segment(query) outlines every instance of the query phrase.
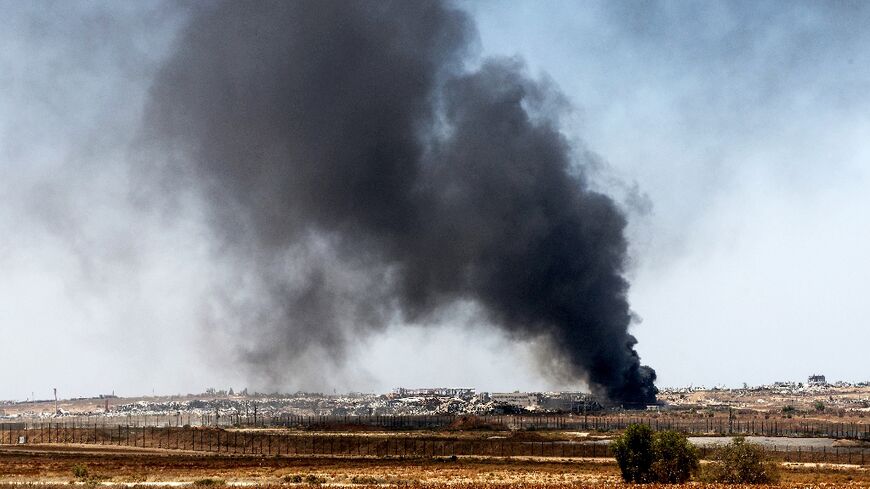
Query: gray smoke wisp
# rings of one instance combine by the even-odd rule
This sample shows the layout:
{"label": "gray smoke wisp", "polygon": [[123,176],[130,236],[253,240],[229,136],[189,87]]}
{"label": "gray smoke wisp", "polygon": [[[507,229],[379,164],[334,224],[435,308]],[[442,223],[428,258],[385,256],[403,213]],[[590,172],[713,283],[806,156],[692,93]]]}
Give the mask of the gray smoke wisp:
{"label": "gray smoke wisp", "polygon": [[559,93],[547,84],[529,78],[518,60],[489,59],[468,70],[477,32],[466,14],[442,2],[315,1],[229,2],[201,7],[194,13],[152,86],[145,124],[144,141],[168,155],[152,165],[164,188],[183,193],[191,187],[204,201],[222,253],[239,267],[238,290],[228,287],[222,321],[238,322],[246,333],[243,358],[278,377],[291,376],[318,351],[340,364],[351,342],[396,322],[418,324],[435,321],[458,302],[475,304],[481,319],[502,329],[513,339],[546,339],[550,364],[557,358],[563,375],[587,382],[595,392],[619,403],[643,403],[655,400],[654,371],[640,363],[629,328],[632,315],[627,302],[625,216],[608,196],[592,190],[583,173],[584,158],[559,131]]}

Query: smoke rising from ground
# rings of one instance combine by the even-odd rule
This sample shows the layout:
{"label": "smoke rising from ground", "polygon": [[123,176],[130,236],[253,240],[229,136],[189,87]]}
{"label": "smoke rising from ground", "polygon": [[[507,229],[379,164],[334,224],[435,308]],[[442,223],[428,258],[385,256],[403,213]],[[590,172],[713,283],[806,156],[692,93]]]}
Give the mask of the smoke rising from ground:
{"label": "smoke rising from ground", "polygon": [[627,300],[625,218],[611,198],[591,190],[583,172],[590,158],[559,133],[562,97],[551,85],[530,78],[516,59],[488,59],[472,70],[466,69],[477,34],[467,15],[440,2],[226,2],[197,10],[151,88],[143,140],[159,188],[180,196],[192,191],[204,200],[224,258],[234,270],[205,315],[215,328],[241,331],[240,353],[250,367],[270,373],[276,383],[296,375],[328,375],[318,365],[343,362],[349,344],[392,323],[430,324],[445,320],[456,304],[471,304],[481,320],[520,340],[545,340],[549,350],[541,365],[558,365],[559,375],[587,382],[596,392],[618,402],[648,402],[655,399],[655,372],[640,363],[630,333],[631,314]]}

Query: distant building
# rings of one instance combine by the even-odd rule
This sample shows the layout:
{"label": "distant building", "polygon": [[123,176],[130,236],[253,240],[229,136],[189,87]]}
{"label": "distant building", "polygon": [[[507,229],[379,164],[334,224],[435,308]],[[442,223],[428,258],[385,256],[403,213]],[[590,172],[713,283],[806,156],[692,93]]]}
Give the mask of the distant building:
{"label": "distant building", "polygon": [[429,396],[440,397],[450,397],[469,398],[475,395],[475,389],[471,388],[415,388],[417,389],[398,387],[393,390],[393,395],[397,397],[425,397]]}
{"label": "distant building", "polygon": [[526,408],[539,405],[539,401],[540,395],[536,393],[520,392],[514,392],[510,393],[492,393],[490,396],[492,400],[498,403],[519,407]]}
{"label": "distant building", "polygon": [[561,392],[559,393],[552,393],[544,394],[539,401],[539,405],[542,409],[553,411],[582,413],[599,410],[603,407],[599,403],[592,394],[576,392]]}
{"label": "distant building", "polygon": [[808,386],[823,386],[827,385],[826,379],[824,375],[812,375],[808,377]]}
{"label": "distant building", "polygon": [[596,410],[601,408],[600,404],[589,394],[574,392],[554,392],[546,393],[524,392],[512,392],[510,393],[492,393],[489,398],[496,403],[525,409],[564,412],[584,412]]}

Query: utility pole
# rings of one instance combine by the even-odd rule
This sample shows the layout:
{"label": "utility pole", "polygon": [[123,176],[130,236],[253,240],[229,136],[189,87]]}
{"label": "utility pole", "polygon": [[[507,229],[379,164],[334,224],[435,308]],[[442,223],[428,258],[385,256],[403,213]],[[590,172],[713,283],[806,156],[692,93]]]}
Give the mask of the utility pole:
{"label": "utility pole", "polygon": [[58,404],[57,391],[57,387],[53,388],[54,397],[55,405],[55,415],[59,414]]}

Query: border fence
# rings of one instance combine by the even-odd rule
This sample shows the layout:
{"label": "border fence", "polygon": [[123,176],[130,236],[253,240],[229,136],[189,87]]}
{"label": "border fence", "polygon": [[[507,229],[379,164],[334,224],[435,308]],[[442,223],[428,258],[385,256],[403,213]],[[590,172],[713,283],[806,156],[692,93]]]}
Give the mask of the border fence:
{"label": "border fence", "polygon": [[[26,427],[37,426],[46,423],[71,427],[123,425],[134,427],[171,427],[280,428],[304,430],[333,430],[371,428],[391,431],[445,429],[482,429],[518,431],[549,430],[605,432],[623,430],[630,424],[644,424],[656,431],[672,430],[691,435],[799,437],[819,437],[866,441],[870,442],[870,422],[839,422],[813,419],[742,416],[685,416],[654,414],[622,415],[588,415],[566,414],[540,415],[377,415],[366,416],[348,415],[289,415],[267,416],[232,414],[193,414],[180,412],[176,414],[111,416],[67,416],[46,421],[38,420],[25,422]],[[0,423],[4,427],[11,423]]]}
{"label": "border fence", "polygon": [[[35,424],[5,423],[0,434],[0,444],[8,445],[27,444],[54,444],[95,445],[178,450],[231,455],[322,457],[430,458],[435,457],[519,457],[568,458],[613,457],[610,445],[605,443],[528,439],[521,437],[496,436],[480,439],[470,439],[443,433],[438,436],[425,433],[397,433],[367,434],[292,431],[271,429],[228,429],[213,427],[170,427],[94,424],[50,423]],[[870,464],[870,447],[816,447],[785,444],[781,446],[764,447],[773,459],[790,462],[816,462]],[[699,447],[702,458],[709,458],[718,449],[714,447]]]}

